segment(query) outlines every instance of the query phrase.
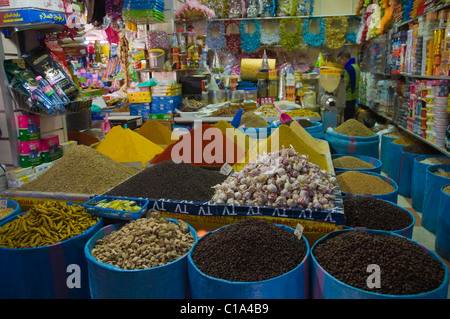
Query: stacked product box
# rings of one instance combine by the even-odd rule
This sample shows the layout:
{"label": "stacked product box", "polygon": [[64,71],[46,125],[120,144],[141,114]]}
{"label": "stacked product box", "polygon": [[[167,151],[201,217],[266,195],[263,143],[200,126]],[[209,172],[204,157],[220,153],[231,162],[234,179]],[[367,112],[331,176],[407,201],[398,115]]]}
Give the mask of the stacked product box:
{"label": "stacked product box", "polygon": [[129,101],[130,115],[135,116],[140,116],[143,118],[148,118],[150,111],[151,104],[152,100],[152,94],[149,87],[129,87],[127,90],[127,96]]}
{"label": "stacked product box", "polygon": [[40,175],[47,171],[55,162],[51,162],[49,163],[44,163],[33,167],[29,167],[23,168],[22,167],[9,170],[6,173],[8,188],[16,188],[21,186],[26,183],[35,179]]}
{"label": "stacked product box", "polygon": [[152,95],[151,114],[173,114],[176,108],[180,106],[182,101],[181,84],[174,84],[170,85],[159,85],[152,88]]}

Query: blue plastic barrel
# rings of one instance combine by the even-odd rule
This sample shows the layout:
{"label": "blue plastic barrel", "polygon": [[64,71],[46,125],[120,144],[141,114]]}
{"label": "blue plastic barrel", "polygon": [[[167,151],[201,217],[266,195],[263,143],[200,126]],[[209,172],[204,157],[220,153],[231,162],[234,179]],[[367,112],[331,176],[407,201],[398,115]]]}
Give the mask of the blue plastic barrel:
{"label": "blue plastic barrel", "polygon": [[[410,239],[412,238],[414,227],[416,220],[414,214],[412,214],[409,210],[405,209],[405,208],[393,203],[392,202],[377,198],[377,200],[384,201],[401,209],[402,210],[411,217],[411,223],[406,227],[405,228],[392,231],[391,232],[395,233],[402,236],[406,237]],[[354,227],[344,226],[344,229],[354,229]],[[384,231],[379,229],[374,229],[375,230],[377,230]],[[344,208],[344,214],[345,212],[345,206]]]}
{"label": "blue plastic barrel", "polygon": [[[178,259],[162,266],[145,269],[131,270],[124,269],[105,263],[100,262],[89,253],[95,245],[96,241],[121,228],[125,223],[107,225],[98,231],[85,245],[84,251],[88,264],[90,292],[93,299],[182,299],[186,298],[187,284],[186,254]],[[193,227],[188,225],[191,232],[196,242],[197,238],[197,234]],[[179,223],[176,219],[167,218],[167,220],[174,223]]]}
{"label": "blue plastic barrel", "polygon": [[334,166],[334,169],[336,173],[341,172],[350,171],[371,172],[379,174],[381,173],[382,162],[376,158],[362,155],[355,155],[339,154],[336,154],[332,155],[332,160],[345,156],[351,156],[357,158],[373,165],[375,167],[371,168],[355,169],[342,168]]}
{"label": "blue plastic barrel", "polygon": [[[355,194],[355,196],[365,196],[370,195],[375,198],[384,200],[397,204],[398,198],[398,186],[396,182],[390,178],[386,176],[380,174],[368,172],[361,172],[361,173],[373,175],[377,176],[390,185],[394,188],[394,191],[384,194],[373,194],[359,195]],[[346,192],[341,191],[343,197],[347,196]],[[341,174],[342,173],[337,173],[337,175]]]}
{"label": "blue plastic barrel", "polygon": [[[410,239],[406,239],[423,248],[432,258],[440,262],[445,272],[444,279],[440,286],[434,290],[423,293],[411,295],[396,295],[380,294],[353,287],[337,279],[324,270],[317,261],[314,255],[314,251],[317,246],[324,241],[349,231],[358,231],[351,229],[344,229],[331,232],[318,240],[313,246],[311,250],[311,298],[316,299],[446,299],[448,290],[449,280],[448,269],[445,263],[439,257],[436,253],[419,243]],[[395,233],[373,230],[363,230],[368,232],[385,236],[401,236]],[[413,259],[411,262],[415,262]]]}
{"label": "blue plastic barrel", "polygon": [[[303,260],[298,266],[286,273],[276,277],[262,281],[250,282],[239,282],[226,280],[212,277],[203,273],[194,263],[192,257],[192,252],[195,251],[195,245],[188,255],[188,269],[189,279],[190,297],[194,299],[251,299],[255,298],[262,299],[304,299],[308,298],[309,283],[308,280],[308,269],[310,246],[304,235],[301,240],[306,244],[307,252]],[[284,225],[276,225],[293,233],[294,229]],[[228,225],[222,227],[228,227]]]}
{"label": "blue plastic barrel", "polygon": [[421,212],[423,211],[424,192],[424,188],[426,177],[426,168],[434,164],[427,164],[421,162],[429,158],[449,158],[444,155],[421,155],[414,158],[413,168],[411,175],[411,198],[412,206],[416,211]]}
{"label": "blue plastic barrel", "polygon": [[399,194],[405,197],[411,198],[412,186],[411,187],[412,176],[412,172],[415,158],[421,155],[420,154],[416,154],[405,151],[402,148],[398,177]]}
{"label": "blue plastic barrel", "polygon": [[13,217],[21,213],[22,212],[19,203],[11,199],[0,198],[0,202],[1,204],[4,200],[6,203],[6,208],[10,208],[14,210],[9,214],[0,219],[1,222],[5,222],[4,221]]}
{"label": "blue plastic barrel", "polygon": [[315,121],[309,121],[315,125],[313,126],[304,128],[309,134],[315,138],[321,139],[325,140],[325,134],[324,130],[323,123]]}
{"label": "blue plastic barrel", "polygon": [[325,135],[325,139],[329,142],[331,154],[334,154],[365,155],[370,157],[379,158],[379,150],[380,136],[376,134],[370,137],[365,137],[349,136],[337,133],[328,128]]}
{"label": "blue plastic barrel", "polygon": [[436,233],[435,246],[436,252],[446,260],[450,261],[450,194],[444,192],[444,187],[450,187],[450,183],[441,187],[439,210],[439,214]]}
{"label": "blue plastic barrel", "polygon": [[390,161],[391,155],[389,151],[389,143],[394,140],[398,138],[396,137],[391,137],[384,135],[381,136],[380,151],[380,161],[381,161],[383,165],[382,166],[381,171],[386,173],[388,172],[388,168]]}
{"label": "blue plastic barrel", "polygon": [[422,226],[431,232],[436,234],[437,224],[438,219],[440,211],[439,212],[440,196],[440,191],[443,186],[449,184],[450,178],[443,176],[441,176],[434,173],[440,169],[446,172],[450,172],[450,165],[434,165],[428,167],[424,189],[424,201],[422,215]]}
{"label": "blue plastic barrel", "polygon": [[394,142],[392,140],[388,145],[388,150],[390,154],[389,162],[387,171],[387,175],[397,183],[398,183],[399,172],[400,170],[401,161],[403,150],[404,145],[392,143]]}
{"label": "blue plastic barrel", "polygon": [[[101,218],[96,224],[81,234],[56,244],[33,248],[21,248],[15,249],[0,247],[0,298],[17,299],[90,299],[87,265],[83,249],[89,238],[103,226],[103,222]],[[25,212],[0,222],[0,227],[24,214]],[[73,280],[73,285],[67,285]]]}

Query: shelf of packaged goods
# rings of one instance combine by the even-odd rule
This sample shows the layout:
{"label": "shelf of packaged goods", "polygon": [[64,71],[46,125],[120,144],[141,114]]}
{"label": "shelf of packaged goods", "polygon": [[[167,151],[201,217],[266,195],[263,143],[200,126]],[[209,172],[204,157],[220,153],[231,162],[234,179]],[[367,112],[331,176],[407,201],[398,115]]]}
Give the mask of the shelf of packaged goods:
{"label": "shelf of packaged goods", "polygon": [[420,17],[425,16],[429,13],[433,13],[434,12],[439,11],[446,8],[450,8],[450,3],[446,3],[446,4],[440,6],[429,10],[418,16],[409,20],[403,22],[397,25],[398,24],[393,25],[396,27],[401,27],[406,25],[419,19]]}
{"label": "shelf of packaged goods", "polygon": [[434,76],[422,75],[418,75],[403,73],[384,73],[380,72],[364,71],[370,73],[371,73],[375,75],[386,77],[401,77],[417,79],[439,80],[450,80],[450,76]]}
{"label": "shelf of packaged goods", "polygon": [[[336,15],[309,15],[307,16],[280,16],[258,17],[247,17],[243,18],[241,17],[219,18],[213,18],[209,20],[212,21],[227,21],[234,20],[238,21],[255,20],[273,20],[295,18],[307,19],[308,18],[321,18],[336,17]],[[351,17],[355,17],[355,15],[353,14],[342,14],[337,16]]]}
{"label": "shelf of packaged goods", "polygon": [[422,137],[393,121],[392,119],[385,115],[366,106],[362,106],[369,109],[378,116],[379,116],[383,118],[389,122],[397,128],[409,134],[415,138],[423,142],[439,151],[445,155],[449,157],[450,157],[450,151],[446,150],[446,148],[444,147],[440,147],[436,145],[432,142]]}

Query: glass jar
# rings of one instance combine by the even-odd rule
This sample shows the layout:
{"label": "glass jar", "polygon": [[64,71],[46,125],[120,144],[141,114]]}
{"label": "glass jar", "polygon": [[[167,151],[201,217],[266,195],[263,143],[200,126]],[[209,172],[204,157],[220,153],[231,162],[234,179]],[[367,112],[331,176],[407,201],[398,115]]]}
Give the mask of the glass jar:
{"label": "glass jar", "polygon": [[267,72],[262,72],[258,73],[257,88],[258,86],[258,95],[257,93],[258,98],[264,98],[268,97],[268,89],[267,76]]}
{"label": "glass jar", "polygon": [[256,102],[257,100],[257,96],[258,88],[256,87],[251,87],[249,88],[245,88],[244,91],[245,96],[245,100],[252,100]]}

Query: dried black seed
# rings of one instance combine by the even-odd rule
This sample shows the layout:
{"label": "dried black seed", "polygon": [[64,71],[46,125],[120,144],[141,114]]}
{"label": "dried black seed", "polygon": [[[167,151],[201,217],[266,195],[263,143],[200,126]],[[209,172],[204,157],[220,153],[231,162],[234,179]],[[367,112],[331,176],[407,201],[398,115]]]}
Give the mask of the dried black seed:
{"label": "dried black seed", "polygon": [[193,262],[202,272],[210,276],[231,281],[250,282],[266,280],[283,274],[297,267],[305,257],[307,251],[305,243],[293,233],[273,224],[258,218],[248,218],[220,229],[201,238],[192,253]]}
{"label": "dried black seed", "polygon": [[107,192],[106,195],[115,196],[131,197],[154,198],[159,198],[179,200],[206,201],[210,200],[215,192],[212,186],[222,183],[226,178],[226,176],[217,171],[204,169],[187,163],[181,163],[177,164],[170,160],[168,160],[146,168],[137,174]]}
{"label": "dried black seed", "polygon": [[358,197],[350,198],[346,197],[343,201],[343,206],[345,217],[345,225],[351,227],[364,227],[368,229],[372,229],[388,231],[394,231],[403,229],[409,226],[412,222],[411,216],[404,210],[392,204],[372,197]]}
{"label": "dried black seed", "polygon": [[[404,237],[396,236],[386,236],[360,231],[348,231],[327,239],[317,244],[312,253],[322,268],[335,278],[353,287],[376,293],[394,295],[405,295],[425,293],[434,290],[442,284],[444,277],[444,269],[439,261],[434,259],[421,247]],[[371,275],[367,271],[367,267],[371,264],[379,265],[381,272],[381,288],[371,288],[367,287],[367,278]]]}

